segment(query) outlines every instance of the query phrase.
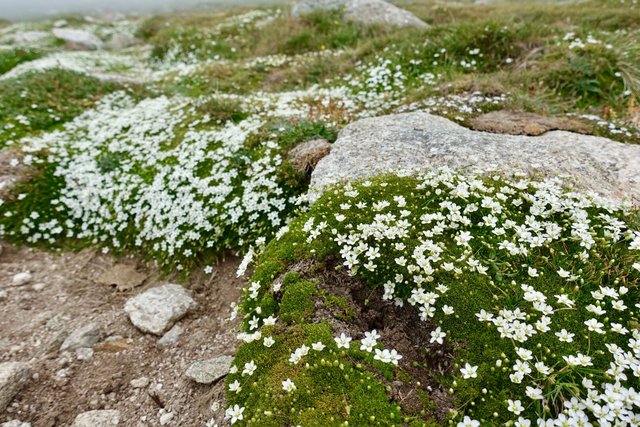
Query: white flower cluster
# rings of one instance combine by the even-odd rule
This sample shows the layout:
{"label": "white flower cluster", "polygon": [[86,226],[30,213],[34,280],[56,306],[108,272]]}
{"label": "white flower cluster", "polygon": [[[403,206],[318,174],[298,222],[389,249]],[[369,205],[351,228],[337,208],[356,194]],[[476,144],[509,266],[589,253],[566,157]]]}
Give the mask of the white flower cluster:
{"label": "white flower cluster", "polygon": [[237,124],[229,123],[222,127],[210,126],[208,117],[196,118],[187,101],[162,97],[135,103],[126,95],[118,93],[106,97],[95,110],[88,111],[58,131],[25,141],[25,151],[50,153],[46,161],[57,165],[55,174],[64,180],[64,187],[54,205],[70,218],[64,224],[57,221],[39,222],[38,217],[45,217],[36,212],[24,222],[21,233],[29,242],[52,241],[59,237],[83,238],[118,248],[126,244],[122,239],[124,231],[129,239],[133,228],[133,245],[145,247],[169,257],[176,255],[188,257],[200,250],[225,244],[243,246],[271,228],[275,230],[284,225],[285,213],[297,200],[286,195],[276,181],[276,169],[282,160],[273,141],[262,141],[260,158],[250,158],[243,152],[247,138],[256,134],[264,123],[254,116]]}
{"label": "white flower cluster", "polygon": [[[400,306],[406,302],[419,308],[421,320],[443,319],[458,311],[455,300],[448,305],[439,301],[458,285],[438,283],[438,274],[488,275],[492,267],[478,252],[477,239],[506,259],[513,259],[512,269],[502,272],[529,278],[527,283],[510,282],[504,285],[520,300],[516,307],[501,306],[497,297],[476,314],[477,320],[496,330],[517,356],[510,369],[503,370],[513,384],[526,384],[527,394],[504,403],[510,413],[519,416],[531,402],[542,400],[548,405],[550,382],[560,374],[567,381],[577,381],[577,389],[561,402],[555,418],[541,409],[534,420],[517,417],[512,420],[519,426],[538,425],[636,425],[640,422],[640,395],[635,389],[640,373],[640,332],[619,320],[621,315],[640,307],[629,291],[638,284],[638,277],[608,285],[602,284],[585,295],[579,285],[590,279],[580,267],[586,265],[593,252],[618,244],[636,257],[631,266],[637,270],[640,257],[640,232],[632,230],[620,218],[627,210],[614,202],[563,190],[554,182],[500,179],[489,185],[479,178],[459,176],[447,169],[426,173],[417,180],[416,190],[438,197],[427,209],[417,208],[400,195],[381,199],[363,200],[362,190],[350,184],[335,192],[343,197],[339,207],[346,215],[333,212],[309,218],[302,229],[308,243],[330,239],[337,244],[343,263],[351,272],[390,278],[384,282],[384,298]],[[572,246],[574,252],[556,253],[550,262],[558,281],[567,285],[550,294],[542,285],[547,280],[541,265],[522,264],[521,260],[561,242],[563,246]],[[587,319],[580,325],[565,326],[563,322],[567,310],[582,310]],[[464,381],[479,377],[478,367],[467,362],[460,372]],[[431,344],[444,344],[449,335],[439,326],[431,332]],[[595,358],[608,354],[609,366],[597,371]],[[532,338],[541,337],[550,345],[528,345]],[[551,354],[545,352],[548,346],[573,349]],[[459,425],[479,425],[471,418],[465,418]],[[499,358],[495,363],[499,368],[507,359]],[[590,343],[603,341],[600,347]],[[373,183],[363,182],[365,188]]]}

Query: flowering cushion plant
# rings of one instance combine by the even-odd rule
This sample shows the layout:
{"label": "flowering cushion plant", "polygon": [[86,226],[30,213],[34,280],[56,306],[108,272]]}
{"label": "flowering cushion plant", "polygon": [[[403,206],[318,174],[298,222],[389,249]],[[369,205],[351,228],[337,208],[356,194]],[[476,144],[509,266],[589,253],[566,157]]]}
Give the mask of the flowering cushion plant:
{"label": "flowering cushion plant", "polygon": [[[281,309],[287,292],[302,296],[302,289],[278,278],[299,259],[339,259],[337,269],[361,279],[378,291],[388,305],[412,307],[430,337],[415,360],[401,359],[392,342],[379,342],[371,362],[382,363],[394,372],[395,380],[412,384],[427,409],[439,392],[445,392],[454,400],[446,417],[426,412],[416,414],[399,405],[404,422],[424,422],[428,419],[465,425],[509,423],[513,425],[634,425],[637,421],[639,363],[638,286],[640,278],[640,238],[637,216],[628,206],[565,190],[556,182],[497,177],[466,177],[444,169],[416,177],[384,177],[331,189],[260,254],[242,307],[247,330],[240,336],[252,346],[265,334],[265,318],[275,346],[286,346],[281,357],[304,364],[312,341],[319,340],[333,352],[348,352],[355,348],[367,348],[371,330],[352,337],[338,333],[339,321],[325,319],[325,336],[304,338],[290,346],[272,332],[275,327],[284,338],[291,330],[310,324],[314,316],[312,308],[295,324],[284,323]],[[432,384],[418,384],[400,373],[410,364],[431,373]],[[287,400],[301,392],[304,370],[277,379],[279,385],[288,378],[299,387],[287,394]],[[252,413],[265,402],[233,396],[229,398]],[[451,353],[456,360],[438,374],[434,358]],[[359,414],[345,413],[329,415],[351,425],[360,425]],[[262,371],[258,363],[258,375],[270,378],[278,356],[269,352],[273,358]],[[360,365],[370,372],[377,372],[371,365],[351,359],[351,366]],[[325,393],[340,393],[336,385],[327,387]],[[388,393],[381,401],[394,403],[394,397]],[[314,300],[309,292],[299,302]],[[354,380],[343,376],[341,387]],[[372,376],[383,385],[384,376]]]}

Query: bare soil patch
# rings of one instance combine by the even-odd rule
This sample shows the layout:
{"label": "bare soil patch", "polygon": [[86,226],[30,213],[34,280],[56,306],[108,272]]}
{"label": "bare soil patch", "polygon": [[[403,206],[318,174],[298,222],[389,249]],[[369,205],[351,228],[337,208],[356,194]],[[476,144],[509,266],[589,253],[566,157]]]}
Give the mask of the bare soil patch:
{"label": "bare soil patch", "polygon": [[[240,259],[230,256],[220,262],[213,275],[196,274],[185,284],[199,305],[178,323],[184,330],[174,345],[158,345],[159,337],[142,333],[131,324],[123,309],[126,300],[132,296],[166,281],[181,283],[176,277],[162,278],[157,269],[131,258],[117,259],[91,250],[58,254],[4,244],[0,260],[0,361],[21,361],[30,363],[34,376],[0,417],[0,423],[15,419],[30,423],[35,427],[68,426],[79,413],[96,409],[115,409],[121,411],[121,426],[156,426],[164,413],[172,412],[174,417],[164,425],[183,426],[202,425],[214,416],[222,426],[224,413],[224,380],[213,386],[196,384],[183,375],[190,363],[224,354],[233,354],[236,347],[236,323],[228,321],[231,303],[237,301],[244,283],[234,275]],[[75,353],[59,353],[60,344],[69,332],[90,322],[98,323],[102,329],[102,340],[94,348],[93,357],[80,361]],[[11,282],[14,274],[27,271],[32,274],[32,280],[17,287]],[[131,386],[131,380],[148,377],[148,385],[140,387]],[[115,275],[119,271],[128,275],[136,285],[127,287],[127,281]]]}

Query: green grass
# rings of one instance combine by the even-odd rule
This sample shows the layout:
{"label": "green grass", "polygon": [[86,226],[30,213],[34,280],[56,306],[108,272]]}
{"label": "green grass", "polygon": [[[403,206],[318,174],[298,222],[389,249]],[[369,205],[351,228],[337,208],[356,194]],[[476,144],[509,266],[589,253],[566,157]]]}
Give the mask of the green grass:
{"label": "green grass", "polygon": [[139,97],[146,92],[137,87],[129,89],[121,84],[110,82],[104,82],[81,73],[59,69],[52,69],[46,71],[30,72],[15,78],[0,81],[0,130],[0,145],[4,146],[10,140],[16,141],[20,138],[34,132],[49,130],[71,120],[86,110],[94,106],[99,99],[106,94],[119,90],[128,90]]}
{"label": "green grass", "polygon": [[41,56],[41,53],[33,49],[18,48],[14,49],[0,50],[0,75],[6,73],[18,65],[22,63],[36,59]]}

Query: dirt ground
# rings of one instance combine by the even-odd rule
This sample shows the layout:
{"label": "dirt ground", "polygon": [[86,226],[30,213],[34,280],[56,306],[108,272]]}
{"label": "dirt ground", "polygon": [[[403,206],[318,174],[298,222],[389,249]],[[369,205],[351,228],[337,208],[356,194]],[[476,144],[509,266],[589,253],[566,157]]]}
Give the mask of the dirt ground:
{"label": "dirt ground", "polygon": [[[120,260],[88,250],[72,253],[57,254],[28,248],[18,248],[0,241],[0,362],[16,361],[29,362],[34,376],[0,417],[0,423],[14,419],[31,423],[33,427],[69,426],[79,413],[97,409],[118,409],[121,413],[120,426],[160,426],[160,417],[170,411],[173,415],[167,426],[201,426],[213,417],[222,427],[224,412],[224,385],[222,380],[214,385],[200,385],[185,377],[184,373],[191,363],[224,354],[233,354],[236,344],[236,323],[228,321],[231,302],[236,302],[244,283],[234,275],[240,259],[229,256],[218,265],[213,275],[194,277],[186,284],[199,306],[178,322],[184,330],[175,344],[158,345],[159,337],[142,333],[131,324],[123,308],[127,299],[149,288],[171,280],[161,278],[157,270],[130,258]],[[59,346],[68,333],[90,322],[96,322],[102,327],[102,341],[95,346],[93,357],[80,361],[75,353],[60,353]],[[139,286],[125,290],[104,283],[106,276],[117,277],[124,271],[134,275],[122,281],[142,282]],[[12,281],[14,274],[27,271],[32,274],[32,280],[17,287]],[[137,389],[129,382],[142,377],[148,378],[149,384]]]}

